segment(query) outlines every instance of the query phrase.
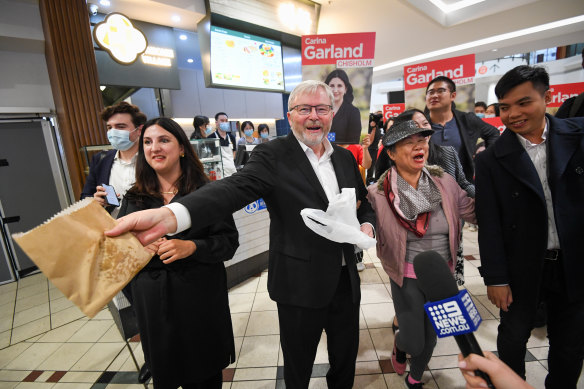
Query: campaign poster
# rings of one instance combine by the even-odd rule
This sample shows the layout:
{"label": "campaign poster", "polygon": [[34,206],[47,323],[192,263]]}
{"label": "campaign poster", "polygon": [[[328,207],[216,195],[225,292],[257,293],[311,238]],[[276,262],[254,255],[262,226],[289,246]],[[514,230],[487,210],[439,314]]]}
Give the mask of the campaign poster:
{"label": "campaign poster", "polygon": [[546,112],[552,115],[555,115],[561,105],[569,98],[577,96],[584,91],[584,82],[580,82],[576,83],[562,84],[554,85],[550,85],[549,89],[551,96],[551,101],[546,108]]}
{"label": "campaign poster", "polygon": [[367,130],[371,96],[371,91],[375,45],[375,32],[365,33],[330,34],[322,35],[308,35],[302,36],[302,80],[320,80],[328,84],[333,89],[333,106],[334,114],[333,121],[328,138],[331,142],[339,144],[355,144],[359,143],[362,132]]}
{"label": "campaign poster", "polygon": [[505,126],[502,122],[501,118],[499,117],[493,117],[489,118],[482,118],[482,120],[491,125],[497,128],[500,132],[501,133],[505,130]]}
{"label": "campaign poster", "polygon": [[386,123],[389,119],[397,116],[403,112],[405,111],[405,103],[398,103],[394,104],[384,104],[383,107],[383,123]]}
{"label": "campaign poster", "polygon": [[404,77],[405,103],[408,108],[417,108],[424,111],[426,104],[426,88],[428,83],[437,76],[445,76],[453,80],[456,85],[456,96],[454,101],[457,108],[462,111],[472,112],[474,110],[475,96],[475,86],[474,82],[475,72],[475,54],[467,55],[449,58],[406,66],[404,68]]}

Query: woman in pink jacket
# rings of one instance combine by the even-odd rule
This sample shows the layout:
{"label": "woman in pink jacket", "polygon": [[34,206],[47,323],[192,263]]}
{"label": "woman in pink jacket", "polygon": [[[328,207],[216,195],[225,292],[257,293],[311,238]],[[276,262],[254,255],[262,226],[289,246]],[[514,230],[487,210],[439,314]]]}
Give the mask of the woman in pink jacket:
{"label": "woman in pink jacket", "polygon": [[421,380],[423,372],[431,357],[436,343],[436,335],[423,307],[426,299],[417,282],[413,267],[413,258],[420,253],[431,249],[440,253],[453,271],[460,237],[461,219],[475,223],[474,202],[452,177],[436,166],[426,166],[429,136],[435,131],[425,128],[419,128],[414,121],[405,121],[391,127],[382,139],[393,165],[380,177],[379,181],[368,188],[368,199],[376,212],[377,222],[377,255],[380,259],[383,267],[389,276],[394,306],[401,328],[396,332],[391,362],[397,374],[404,374],[406,367],[406,353],[411,355],[410,372],[405,379],[407,388],[424,388]]}

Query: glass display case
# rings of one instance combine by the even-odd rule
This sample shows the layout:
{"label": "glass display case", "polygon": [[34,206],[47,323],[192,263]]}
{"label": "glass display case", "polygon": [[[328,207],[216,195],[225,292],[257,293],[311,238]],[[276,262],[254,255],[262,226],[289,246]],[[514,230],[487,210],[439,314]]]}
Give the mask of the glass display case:
{"label": "glass display case", "polygon": [[217,138],[208,138],[204,139],[192,139],[190,141],[196,154],[202,162],[205,169],[205,172],[212,181],[220,179],[224,177],[220,140]]}
{"label": "glass display case", "polygon": [[80,148],[81,153],[83,157],[84,167],[84,172],[86,176],[89,174],[89,166],[94,155],[100,152],[110,150],[114,148],[109,144],[104,145],[100,145],[84,146]]}

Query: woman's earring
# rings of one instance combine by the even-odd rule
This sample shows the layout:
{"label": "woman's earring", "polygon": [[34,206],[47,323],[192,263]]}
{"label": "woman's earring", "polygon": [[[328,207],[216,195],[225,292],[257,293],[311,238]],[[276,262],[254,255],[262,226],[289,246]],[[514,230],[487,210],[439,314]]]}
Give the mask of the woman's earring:
{"label": "woman's earring", "polygon": [[180,155],[181,158],[185,156],[184,152],[183,154],[182,152]]}

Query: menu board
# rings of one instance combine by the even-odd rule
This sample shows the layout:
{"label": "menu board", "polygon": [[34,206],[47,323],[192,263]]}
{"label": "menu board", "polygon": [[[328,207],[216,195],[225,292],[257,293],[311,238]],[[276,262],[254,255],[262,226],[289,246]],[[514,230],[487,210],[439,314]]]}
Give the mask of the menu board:
{"label": "menu board", "polygon": [[282,58],[282,47],[280,42],[211,25],[211,79],[213,84],[243,88],[284,91],[284,80]]}

